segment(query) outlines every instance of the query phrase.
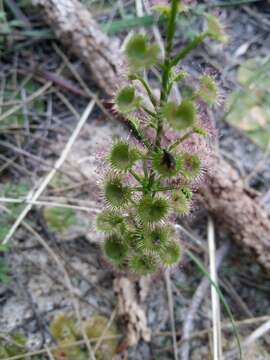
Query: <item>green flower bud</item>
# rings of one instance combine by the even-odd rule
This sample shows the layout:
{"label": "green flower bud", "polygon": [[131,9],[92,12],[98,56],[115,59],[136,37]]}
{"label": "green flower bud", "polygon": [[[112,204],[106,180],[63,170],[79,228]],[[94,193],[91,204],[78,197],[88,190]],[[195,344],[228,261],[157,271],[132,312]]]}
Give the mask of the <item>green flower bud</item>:
{"label": "green flower bud", "polygon": [[204,101],[209,105],[212,106],[218,103],[218,89],[214,79],[211,76],[207,75],[203,75],[200,80],[200,89],[198,93],[198,94],[202,99]]}
{"label": "green flower bud", "polygon": [[183,168],[182,172],[185,177],[189,179],[191,179],[196,177],[199,175],[201,168],[201,162],[198,156],[194,154],[190,154],[186,152],[182,154],[183,164]]}
{"label": "green flower bud", "polygon": [[152,252],[161,253],[165,248],[170,238],[170,236],[172,232],[172,228],[167,225],[163,225],[165,226],[157,226],[151,229],[151,228],[147,229],[143,229],[143,233],[141,239],[138,243],[138,247],[145,252]]}
{"label": "green flower bud", "polygon": [[111,165],[115,170],[126,171],[131,169],[135,163],[139,158],[139,152],[135,149],[130,149],[128,142],[120,141],[113,145],[110,156],[109,157],[109,161]]}
{"label": "green flower bud", "polygon": [[172,155],[171,153],[164,149],[153,154],[152,160],[152,164],[154,169],[160,175],[164,178],[174,177],[175,176],[180,172],[182,165],[182,161],[181,157],[176,155]]}
{"label": "green flower bud", "polygon": [[118,214],[114,211],[110,210],[106,210],[97,216],[96,223],[97,229],[102,232],[107,233],[111,233],[119,230],[123,230],[124,227],[122,215]]}
{"label": "green flower bud", "polygon": [[221,24],[217,18],[211,14],[207,14],[206,17],[207,17],[208,27],[207,33],[213,40],[218,41],[223,43],[227,43],[228,41],[228,37],[223,28]]}
{"label": "green flower bud", "polygon": [[179,262],[180,261],[181,253],[179,243],[178,245],[175,241],[171,241],[166,247],[163,253],[161,254],[160,255],[160,259],[163,265],[167,266],[171,266]]}
{"label": "green flower bud", "polygon": [[188,215],[190,211],[190,202],[186,195],[183,191],[179,190],[172,193],[172,197],[171,202],[172,202],[172,206],[174,210],[178,215],[183,216]]}
{"label": "green flower bud", "polygon": [[152,45],[148,45],[147,37],[143,34],[137,34],[132,36],[128,42],[126,48],[126,53],[129,63],[132,68],[138,69],[147,68],[157,63],[160,49],[156,44]]}
{"label": "green flower bud", "polygon": [[170,125],[175,129],[179,131],[186,129],[192,126],[194,123],[196,119],[196,110],[195,106],[193,102],[188,100],[183,100],[179,107],[173,102],[169,102],[163,107],[162,111],[164,116],[167,120]]}
{"label": "green flower bud", "polygon": [[131,230],[125,234],[126,240],[128,244],[129,248],[133,249],[134,251],[138,251],[139,249],[138,245],[140,241],[142,238],[142,233],[136,229],[133,229]]}
{"label": "green flower bud", "polygon": [[147,254],[140,254],[132,256],[129,261],[129,266],[130,270],[138,274],[143,276],[146,275],[153,273],[157,270],[158,266],[158,262],[156,256],[153,254],[149,253]]}
{"label": "green flower bud", "polygon": [[168,213],[169,211],[169,204],[167,199],[166,198],[158,197],[152,197],[148,195],[147,195],[143,197],[142,197],[138,205],[138,214],[140,218],[143,223],[150,223],[159,222],[159,221],[164,219]]}
{"label": "green flower bud", "polygon": [[115,99],[115,104],[116,108],[120,113],[125,114],[138,110],[140,106],[141,102],[141,98],[135,94],[135,88],[132,86],[126,86],[118,92]]}
{"label": "green flower bud", "polygon": [[129,40],[126,46],[126,53],[127,57],[133,61],[137,61],[142,60],[144,59],[147,53],[147,37],[143,34],[134,34]]}
{"label": "green flower bud", "polygon": [[104,187],[104,197],[108,204],[114,208],[118,208],[123,207],[128,204],[129,201],[131,197],[131,192],[129,187],[123,185],[121,177],[117,175],[111,175],[106,179]]}
{"label": "green flower bud", "polygon": [[104,246],[104,252],[108,259],[117,264],[121,264],[126,259],[128,252],[128,247],[121,237],[115,234],[112,235],[105,239]]}

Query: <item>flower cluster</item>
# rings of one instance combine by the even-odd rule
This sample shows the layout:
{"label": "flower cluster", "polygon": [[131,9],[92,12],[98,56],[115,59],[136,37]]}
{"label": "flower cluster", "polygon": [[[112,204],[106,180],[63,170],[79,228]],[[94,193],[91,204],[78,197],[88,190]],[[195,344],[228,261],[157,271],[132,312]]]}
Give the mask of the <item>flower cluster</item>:
{"label": "flower cluster", "polygon": [[[103,185],[103,195],[107,208],[96,218],[97,229],[105,234],[103,248],[106,256],[120,271],[131,271],[140,275],[152,273],[163,267],[173,266],[179,262],[181,255],[181,250],[173,227],[170,220],[171,214],[186,215],[190,212],[194,184],[199,178],[203,168],[202,160],[199,153],[189,151],[186,142],[194,136],[207,136],[207,131],[201,126],[198,103],[202,102],[210,106],[215,105],[218,99],[217,87],[213,78],[205,74],[200,77],[191,92],[178,103],[170,100],[170,94],[174,84],[186,81],[188,73],[175,70],[179,63],[190,51],[207,37],[224,42],[225,36],[217,20],[211,16],[207,16],[208,22],[208,29],[202,33],[175,56],[171,55],[176,16],[178,9],[178,1],[173,0],[167,12],[168,20],[165,58],[161,60],[158,46],[150,42],[145,34],[137,34],[131,37],[126,46],[126,55],[129,67],[129,71],[126,83],[115,95],[114,104],[115,110],[124,115],[132,127],[139,140],[139,145],[130,141],[120,140],[114,143],[106,160],[109,166]],[[156,97],[144,76],[144,70],[154,66],[161,70],[160,98]],[[165,134],[173,129],[175,135],[171,140]]]}

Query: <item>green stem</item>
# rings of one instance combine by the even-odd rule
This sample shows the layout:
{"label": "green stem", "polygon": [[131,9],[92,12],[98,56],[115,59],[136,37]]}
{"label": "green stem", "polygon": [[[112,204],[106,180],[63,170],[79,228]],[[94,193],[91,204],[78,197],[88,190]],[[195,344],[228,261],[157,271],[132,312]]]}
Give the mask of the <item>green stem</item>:
{"label": "green stem", "polygon": [[161,138],[163,127],[162,120],[162,116],[163,115],[159,114],[158,119],[157,130],[156,137],[156,141],[155,145],[158,149],[159,146],[160,148]]}
{"label": "green stem", "polygon": [[197,36],[186,46],[176,55],[172,61],[172,66],[176,66],[179,62],[180,61],[184,58],[195,48],[201,44],[208,35],[208,33],[206,32],[204,32]]}
{"label": "green stem", "polygon": [[165,101],[166,101],[169,76],[171,68],[171,53],[173,45],[173,39],[175,31],[176,22],[176,18],[178,5],[178,1],[176,0],[172,0],[171,10],[170,15],[167,31],[166,38],[165,59],[164,60],[162,78],[162,86],[160,98],[160,102],[161,104]]}
{"label": "green stem", "polygon": [[131,169],[129,171],[132,176],[141,184],[143,185],[143,182],[141,178],[136,172]]}
{"label": "green stem", "polygon": [[137,192],[137,191],[141,192],[144,191],[143,187],[134,187],[129,189],[133,192]]}
{"label": "green stem", "polygon": [[177,81],[178,82],[182,81],[186,76],[186,73],[184,72],[180,73],[176,76],[176,77],[172,79],[168,85],[168,93],[169,95],[172,89],[173,84]]}
{"label": "green stem", "polygon": [[147,159],[145,158],[143,158],[143,169],[146,182],[148,180],[148,176],[147,163]]}
{"label": "green stem", "polygon": [[175,190],[179,190],[179,188],[172,185],[173,186],[161,187],[157,188],[153,191],[157,192],[170,191]]}
{"label": "green stem", "polygon": [[[171,8],[166,37],[165,57],[163,65],[162,79],[160,99],[160,106],[162,106],[166,101],[168,97],[168,86],[170,74],[172,66],[171,61],[171,55],[173,44],[173,39],[175,31],[176,22],[176,18],[178,6],[178,0],[172,0]],[[158,124],[156,138],[156,146],[159,147],[160,145],[162,131],[163,127],[162,122],[162,117],[159,113],[158,120]]]}
{"label": "green stem", "polygon": [[145,146],[149,149],[151,149],[152,146],[149,140],[144,136],[143,132],[134,125],[132,121],[127,118],[126,118],[130,127],[131,127],[131,130],[136,138],[141,141],[142,141]]}
{"label": "green stem", "polygon": [[148,185],[149,190],[152,191],[152,187],[155,181],[155,175],[153,169],[150,170]]}
{"label": "green stem", "polygon": [[151,116],[155,118],[156,118],[156,114],[147,108],[148,107],[142,106],[143,110]]}
{"label": "green stem", "polygon": [[179,138],[169,147],[169,151],[173,150],[174,149],[181,143],[191,136],[191,135],[195,132],[192,130],[186,133],[186,134]]}
{"label": "green stem", "polygon": [[141,82],[141,83],[144,87],[153,106],[156,108],[157,104],[157,101],[152,92],[149,85],[145,79],[141,76],[140,75],[136,75],[136,79]]}

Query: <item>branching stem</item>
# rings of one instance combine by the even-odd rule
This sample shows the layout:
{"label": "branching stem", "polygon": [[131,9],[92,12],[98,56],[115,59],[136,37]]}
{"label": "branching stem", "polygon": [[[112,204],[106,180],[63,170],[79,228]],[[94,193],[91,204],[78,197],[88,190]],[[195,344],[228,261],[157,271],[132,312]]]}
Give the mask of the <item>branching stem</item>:
{"label": "branching stem", "polygon": [[154,106],[155,109],[157,105],[157,101],[151,90],[149,85],[145,79],[141,76],[140,75],[136,75],[136,80],[140,81],[143,86],[145,89],[153,106]]}
{"label": "branching stem", "polygon": [[134,170],[130,169],[129,172],[139,183],[143,185],[143,181],[142,179]]}
{"label": "branching stem", "polygon": [[[166,101],[168,97],[168,87],[171,69],[172,68],[171,59],[171,55],[173,44],[173,39],[175,31],[176,19],[178,4],[178,0],[172,0],[171,10],[169,19],[168,24],[166,39],[165,57],[163,65],[162,79],[160,99],[160,106],[162,106]],[[158,120],[158,125],[156,137],[156,146],[160,146],[161,136],[163,127],[162,120],[162,116],[159,111]]]}
{"label": "branching stem", "polygon": [[208,32],[203,32],[197,36],[187,45],[176,55],[172,61],[172,66],[175,66],[183,59],[193,50],[197,47],[204,41],[207,36],[208,38]]}
{"label": "branching stem", "polygon": [[194,132],[192,129],[191,131],[189,131],[184,135],[176,140],[169,148],[169,151],[174,150],[179,145],[191,136]]}

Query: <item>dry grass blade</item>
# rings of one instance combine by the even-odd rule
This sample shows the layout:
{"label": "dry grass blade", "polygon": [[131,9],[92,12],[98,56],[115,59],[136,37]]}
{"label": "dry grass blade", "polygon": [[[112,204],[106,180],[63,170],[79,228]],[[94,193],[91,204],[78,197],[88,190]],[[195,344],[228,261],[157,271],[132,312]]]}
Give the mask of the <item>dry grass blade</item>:
{"label": "dry grass blade", "polygon": [[46,346],[45,348],[48,356],[49,360],[55,360],[55,356],[54,358],[53,354],[50,349]]}
{"label": "dry grass blade", "polygon": [[[218,295],[215,288],[211,286],[212,313],[213,329],[213,337],[214,353],[213,360],[222,360],[223,356],[222,355],[222,344],[221,329],[220,308],[220,304]],[[211,216],[208,219],[208,234],[209,258],[210,276],[212,280],[215,284],[218,284],[218,280],[216,268],[216,258],[215,235],[214,224]]]}
{"label": "dry grass blade", "polygon": [[[256,341],[260,338],[264,336],[265,334],[270,332],[270,320],[269,320],[263,324],[254,331],[245,339],[241,342],[241,346],[244,348],[247,347]],[[225,359],[228,360],[232,358],[236,355],[238,350],[236,349],[234,349],[225,354]]]}
{"label": "dry grass blade", "polygon": [[[36,201],[42,193],[53,178],[57,171],[62,165],[66,158],[70,150],[81,130],[84,124],[87,120],[95,105],[95,100],[92,100],[88,105],[85,110],[81,118],[72,134],[63,150],[61,155],[55,164],[55,166],[47,176],[43,180],[37,190],[29,193],[27,199],[31,201]],[[3,245],[7,243],[13,235],[25,217],[32,208],[32,204],[31,203],[26,206],[17,219],[11,228],[3,241]]]}
{"label": "dry grass blade", "polygon": [[200,248],[206,253],[207,253],[207,248],[204,243],[203,240],[193,233],[181,225],[179,224],[174,224],[174,228],[180,233],[182,232],[187,236],[188,236],[190,240],[192,240],[193,243]]}
{"label": "dry grass blade", "polygon": [[[23,101],[7,110],[7,111],[0,115],[0,122],[4,120],[21,109],[25,106],[30,103],[34,100],[39,97],[43,94],[53,85],[53,81],[48,81],[41,87],[33,93]],[[30,81],[33,76],[32,74],[28,74],[22,83],[20,87],[13,95],[13,99],[15,99],[17,94],[19,94],[26,84]],[[57,75],[60,75],[65,66],[65,64],[61,64],[61,65],[56,72]]]}
{"label": "dry grass blade", "polygon": [[102,211],[96,207],[90,207],[75,205],[50,201],[32,201],[27,199],[23,199],[17,198],[19,199],[8,198],[4,198],[0,197],[0,203],[21,204],[26,203],[24,204],[29,204],[39,206],[53,207],[71,209],[85,212],[90,213],[99,213]]}
{"label": "dry grass blade", "polygon": [[175,319],[174,316],[174,308],[172,292],[170,275],[169,270],[166,270],[165,273],[165,279],[167,291],[168,301],[170,317],[172,331],[172,335],[174,354],[174,359],[177,360],[178,358],[177,340],[176,337]]}
{"label": "dry grass blade", "polygon": [[67,287],[70,293],[71,299],[74,309],[79,325],[80,329],[81,329],[84,341],[88,350],[89,354],[91,360],[96,360],[92,347],[88,338],[84,330],[83,323],[80,311],[79,303],[76,297],[78,291],[73,286],[71,280],[67,271],[66,270],[64,265],[61,260],[55,252],[41,236],[31,226],[24,222],[25,228],[29,231],[36,237],[38,241],[45,249],[57,265],[63,275],[64,280]]}
{"label": "dry grass blade", "polygon": [[63,103],[77,119],[78,121],[80,117],[80,115],[77,111],[72,105],[68,99],[67,100],[66,96],[61,93],[62,92],[57,91],[56,94]]}
{"label": "dry grass blade", "polygon": [[52,83],[51,81],[46,83],[45,84],[35,92],[25,99],[25,101],[20,103],[21,104],[16,105],[5,112],[0,116],[0,121],[2,121],[4,120],[10,116],[15,113],[22,108],[27,104],[31,102],[35,99],[42,95],[46,91],[51,87]]}
{"label": "dry grass blade", "polygon": [[[270,317],[268,316],[264,316],[260,317],[257,317],[243,320],[235,322],[235,326],[238,328],[244,327],[246,330],[247,326],[250,326],[259,323],[267,321],[270,321]],[[195,339],[202,338],[208,335],[213,331],[213,327],[210,327],[205,329],[198,331],[192,333],[189,338],[181,339],[177,342],[178,346],[182,346],[183,343],[190,341]],[[220,324],[222,325],[222,329],[230,332],[233,331],[233,327],[231,323],[229,322],[228,322]],[[171,336],[171,331],[167,331],[163,332],[159,332],[152,334],[155,336]],[[167,346],[169,347],[165,347],[157,352],[162,353],[173,350],[171,346]],[[183,335],[181,331],[175,333],[179,336]]]}
{"label": "dry grass blade", "polygon": [[107,111],[102,102],[98,97],[97,94],[90,90],[90,89],[77,70],[72,64],[69,60],[67,56],[63,53],[56,43],[53,43],[53,47],[56,52],[62,59],[66,66],[70,71],[71,73],[78,82],[85,93],[86,94],[88,95],[90,99],[95,99],[96,103],[102,111],[108,118],[108,119],[112,120],[113,118],[112,114]]}
{"label": "dry grass blade", "polygon": [[114,310],[111,315],[109,320],[101,335],[98,340],[94,348],[94,352],[96,355],[96,353],[105,337],[106,337],[106,334],[108,330],[112,324],[114,320],[116,315],[116,311]]}

